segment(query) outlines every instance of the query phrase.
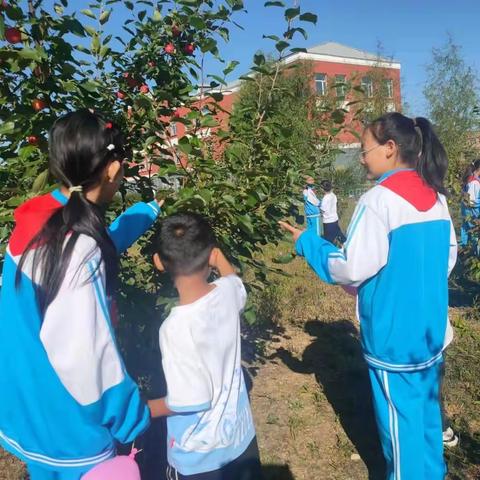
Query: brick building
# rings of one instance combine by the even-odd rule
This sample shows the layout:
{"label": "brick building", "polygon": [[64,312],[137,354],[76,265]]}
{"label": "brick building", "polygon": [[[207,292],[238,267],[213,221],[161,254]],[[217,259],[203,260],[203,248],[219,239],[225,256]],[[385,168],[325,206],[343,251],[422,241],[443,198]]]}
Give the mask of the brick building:
{"label": "brick building", "polygon": [[[320,97],[331,93],[333,85],[349,82],[361,85],[367,96],[373,96],[376,87],[372,72],[381,72],[382,80],[385,84],[388,101],[387,109],[393,111],[401,109],[400,71],[401,65],[397,61],[337,43],[333,42],[328,42],[309,48],[304,52],[295,53],[286,57],[283,62],[286,66],[298,62],[310,62],[312,72],[312,88]],[[223,100],[219,104],[227,113],[218,112],[217,119],[224,129],[228,127],[228,112],[231,112],[241,86],[241,81],[237,80],[222,88]],[[341,130],[336,139],[339,146],[344,152],[338,159],[338,163],[348,163],[350,157],[357,154],[360,146],[357,138],[346,130]],[[171,123],[169,143],[173,146],[185,135],[185,126],[173,118]],[[358,131],[362,125],[351,123],[353,113],[347,113],[345,122]],[[199,100],[201,108],[208,108],[208,93]],[[214,137],[215,129],[205,129],[203,135]],[[345,96],[340,85],[333,89],[338,96]],[[179,109],[178,114],[181,116],[187,113],[188,109]]]}

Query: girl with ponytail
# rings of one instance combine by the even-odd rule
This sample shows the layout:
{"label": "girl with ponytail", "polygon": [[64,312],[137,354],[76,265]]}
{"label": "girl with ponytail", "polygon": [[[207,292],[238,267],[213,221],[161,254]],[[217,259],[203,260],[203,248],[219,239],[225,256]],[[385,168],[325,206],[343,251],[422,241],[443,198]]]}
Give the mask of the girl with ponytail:
{"label": "girl with ponytail", "polygon": [[127,210],[108,228],[105,222],[104,209],[118,190],[123,178],[123,165],[129,154],[123,135],[116,125],[87,110],[81,110],[64,116],[55,122],[49,134],[49,165],[51,173],[59,182],[60,188],[49,194],[31,199],[15,211],[16,225],[9,242],[4,264],[0,308],[0,445],[26,462],[32,480],[51,479],[77,480],[88,470],[114,455],[116,442],[129,443],[149,425],[149,410],[141,400],[138,389],[126,371],[113,337],[111,298],[115,290],[118,256],[151,226],[161,210],[157,202],[137,204]]}
{"label": "girl with ponytail", "polygon": [[387,480],[412,479],[439,480],[445,478],[446,470],[443,457],[442,425],[439,397],[439,387],[444,348],[452,340],[452,330],[448,321],[448,276],[456,261],[457,249],[455,234],[448,209],[444,181],[448,163],[446,154],[429,121],[423,118],[409,118],[399,113],[388,113],[368,124],[362,135],[361,162],[376,185],[361,197],[347,232],[347,240],[341,249],[307,231],[303,232],[284,222],[280,225],[294,236],[298,255],[303,256],[322,280],[356,289],[363,350],[369,369],[377,424],[387,467]]}
{"label": "girl with ponytail", "polygon": [[[474,232],[475,227],[480,228],[479,222],[480,220],[480,159],[476,159],[469,164],[464,174],[463,181],[462,190],[464,194],[464,198],[462,204],[462,213],[463,221],[461,231],[461,245],[465,247],[476,242],[480,241]],[[477,249],[480,255],[480,242]]]}

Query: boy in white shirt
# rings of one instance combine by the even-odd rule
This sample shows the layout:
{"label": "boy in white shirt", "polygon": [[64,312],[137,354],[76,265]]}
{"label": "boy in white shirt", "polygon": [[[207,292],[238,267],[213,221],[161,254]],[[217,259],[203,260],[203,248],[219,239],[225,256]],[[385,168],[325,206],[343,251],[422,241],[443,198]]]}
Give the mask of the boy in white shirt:
{"label": "boy in white shirt", "polygon": [[[240,314],[245,304],[247,295],[242,282],[222,252],[217,248],[213,230],[204,218],[195,214],[178,214],[163,221],[155,246],[154,264],[160,271],[166,270],[172,276],[179,295],[179,302],[161,326],[159,335],[162,363],[167,385],[167,397],[149,401],[152,417],[167,416],[167,442],[168,460],[167,479],[184,480],[259,480],[262,476],[251,409],[241,366]],[[212,267],[218,271],[220,278],[212,283],[207,282]]]}
{"label": "boy in white shirt", "polygon": [[323,237],[333,244],[337,238],[340,243],[344,243],[346,239],[338,224],[337,203],[337,198],[333,191],[331,182],[327,180],[323,180],[321,183],[322,188],[325,193],[322,199],[320,207],[323,219],[324,231]]}

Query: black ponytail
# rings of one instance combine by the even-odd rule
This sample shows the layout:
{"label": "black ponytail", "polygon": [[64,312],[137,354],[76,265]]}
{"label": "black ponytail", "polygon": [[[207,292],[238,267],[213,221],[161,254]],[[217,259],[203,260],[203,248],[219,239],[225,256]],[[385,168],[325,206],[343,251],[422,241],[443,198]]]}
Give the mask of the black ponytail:
{"label": "black ponytail", "polygon": [[393,140],[397,145],[402,161],[416,170],[423,180],[437,192],[447,195],[447,190],[444,185],[444,181],[448,166],[448,158],[445,150],[434,131],[432,125],[427,119],[420,117],[413,119],[396,112],[384,114],[367,126],[379,145],[384,145],[389,140]]}
{"label": "black ponytail", "polygon": [[462,178],[462,186],[465,187],[471,177],[473,176],[474,172],[480,169],[480,159],[475,159],[477,160],[474,160],[468,165]]}
{"label": "black ponytail", "polygon": [[[82,110],[66,115],[55,122],[49,134],[49,165],[51,173],[66,187],[72,189],[67,203],[53,214],[40,231],[30,242],[21,258],[17,270],[16,283],[18,287],[21,277],[21,271],[28,255],[32,254],[32,280],[36,288],[37,301],[42,315],[57,295],[64,279],[78,237],[83,234],[93,238],[101,253],[102,260],[105,264],[107,294],[111,294],[114,288],[118,265],[115,247],[107,231],[103,212],[101,207],[89,201],[85,195],[88,190],[98,185],[105,168],[111,160],[123,161],[128,155],[121,132],[113,123],[104,121],[102,117],[87,110]],[[93,250],[86,255],[85,262],[92,255]]]}

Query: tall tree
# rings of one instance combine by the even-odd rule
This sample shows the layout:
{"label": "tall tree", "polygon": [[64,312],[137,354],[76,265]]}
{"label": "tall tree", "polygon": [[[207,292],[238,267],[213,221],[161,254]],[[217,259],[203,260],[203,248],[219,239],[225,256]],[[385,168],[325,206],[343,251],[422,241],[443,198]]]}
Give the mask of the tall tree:
{"label": "tall tree", "polygon": [[427,68],[428,77],[424,90],[424,94],[428,103],[428,114],[435,126],[436,130],[448,153],[450,164],[448,176],[448,184],[451,190],[458,193],[461,187],[460,180],[466,161],[478,152],[476,145],[476,138],[479,132],[480,122],[478,111],[479,100],[477,75],[473,68],[466,63],[462,55],[461,47],[455,43],[450,36],[443,46],[432,50],[432,59]]}

